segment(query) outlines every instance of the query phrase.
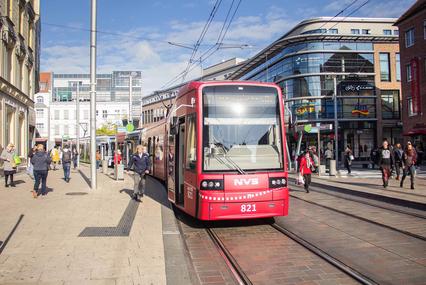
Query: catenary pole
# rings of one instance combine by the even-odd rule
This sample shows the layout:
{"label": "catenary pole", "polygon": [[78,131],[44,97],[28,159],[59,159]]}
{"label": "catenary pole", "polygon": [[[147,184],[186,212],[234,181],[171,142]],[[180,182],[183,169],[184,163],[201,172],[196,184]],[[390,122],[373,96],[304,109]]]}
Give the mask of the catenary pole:
{"label": "catenary pole", "polygon": [[96,165],[96,28],[97,0],[91,0],[91,20],[90,43],[90,149],[91,183],[91,189],[94,190],[97,188]]}
{"label": "catenary pole", "polygon": [[337,106],[337,78],[335,75],[333,79],[334,81],[334,120],[335,146],[335,152],[336,168],[338,168],[339,159],[338,142],[338,125]]}
{"label": "catenary pole", "polygon": [[80,163],[80,101],[79,97],[80,87],[80,82],[77,82],[76,97],[76,140],[77,160],[77,166],[79,169]]}

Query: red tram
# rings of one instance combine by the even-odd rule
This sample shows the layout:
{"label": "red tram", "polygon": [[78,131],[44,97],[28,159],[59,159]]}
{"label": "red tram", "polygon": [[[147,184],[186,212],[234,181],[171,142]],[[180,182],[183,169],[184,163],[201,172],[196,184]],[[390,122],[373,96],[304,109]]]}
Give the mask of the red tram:
{"label": "red tram", "polygon": [[190,215],[202,220],[261,218],[288,215],[289,195],[287,185],[287,166],[285,154],[285,137],[283,100],[280,88],[274,84],[253,82],[220,82],[210,81],[208,82],[191,82],[181,89],[167,117],[156,125],[142,131],[142,142],[146,143],[153,162],[151,171],[152,175],[166,182],[169,200],[177,207]]}

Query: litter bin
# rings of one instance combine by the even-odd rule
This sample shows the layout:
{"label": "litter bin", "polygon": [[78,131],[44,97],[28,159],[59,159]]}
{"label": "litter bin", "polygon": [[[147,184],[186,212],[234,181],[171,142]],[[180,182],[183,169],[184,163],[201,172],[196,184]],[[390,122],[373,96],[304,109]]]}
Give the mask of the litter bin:
{"label": "litter bin", "polygon": [[122,164],[117,164],[115,165],[114,166],[114,176],[115,180],[124,180],[124,165]]}
{"label": "litter bin", "polygon": [[330,164],[329,175],[332,176],[336,176],[336,160],[330,160]]}
{"label": "litter bin", "polygon": [[104,174],[108,174],[108,160],[102,160],[102,171]]}

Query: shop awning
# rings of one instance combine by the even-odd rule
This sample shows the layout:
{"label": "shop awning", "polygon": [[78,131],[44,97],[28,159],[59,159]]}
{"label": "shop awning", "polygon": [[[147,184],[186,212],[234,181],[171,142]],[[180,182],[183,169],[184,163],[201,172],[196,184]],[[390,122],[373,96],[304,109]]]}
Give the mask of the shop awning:
{"label": "shop awning", "polygon": [[414,129],[416,130],[412,130],[403,134],[405,136],[421,135],[426,135],[426,129]]}

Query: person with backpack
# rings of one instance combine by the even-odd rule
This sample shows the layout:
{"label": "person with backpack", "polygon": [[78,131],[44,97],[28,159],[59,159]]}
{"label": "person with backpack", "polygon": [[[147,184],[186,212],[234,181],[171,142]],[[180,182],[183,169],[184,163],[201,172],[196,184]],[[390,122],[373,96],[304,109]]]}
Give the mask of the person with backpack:
{"label": "person with backpack", "polygon": [[382,174],[383,188],[387,188],[389,180],[392,170],[394,166],[394,160],[393,153],[389,147],[388,141],[385,139],[383,142],[382,146],[379,150],[379,159],[378,164],[381,170]]}
{"label": "person with backpack", "polygon": [[405,179],[408,173],[410,175],[411,185],[411,189],[415,190],[414,185],[415,171],[416,171],[415,167],[417,160],[417,153],[411,143],[408,143],[405,151],[403,152],[402,159],[404,167],[403,168],[403,175],[400,183],[400,187],[403,188],[403,184]]}
{"label": "person with backpack", "polygon": [[71,151],[66,144],[62,150],[62,156],[61,154],[62,160],[62,165],[64,173],[64,179],[68,184],[70,180],[70,171],[71,167],[72,155]]}
{"label": "person with backpack", "polygon": [[[16,172],[17,166],[15,162],[15,157],[16,155],[15,150],[15,146],[13,143],[9,143],[5,149],[2,152],[0,157],[4,162],[3,166],[4,168],[5,183],[5,187],[16,187],[13,179]],[[8,184],[8,180],[10,177],[10,184]]]}
{"label": "person with backpack", "polygon": [[313,161],[312,159],[309,151],[306,151],[303,157],[301,158],[299,170],[304,179],[304,186],[306,193],[309,193],[309,187],[311,183],[312,169],[314,169]]}
{"label": "person with backpack", "polygon": [[145,179],[146,179],[145,175],[148,174],[151,166],[151,162],[145,146],[139,145],[136,148],[136,153],[132,155],[132,156],[128,164],[128,169],[134,169],[134,190],[133,194],[132,199],[139,201],[138,196],[142,198],[145,190]]}
{"label": "person with backpack", "polygon": [[400,143],[397,143],[393,151],[393,155],[395,160],[395,167],[396,173],[397,175],[396,180],[399,180],[401,172],[401,168],[403,171],[403,155],[404,151],[402,150],[401,145]]}
{"label": "person with backpack", "polygon": [[[33,156],[31,160],[33,167],[35,181],[34,182],[34,187],[32,193],[34,198],[37,198],[40,194],[44,196],[47,194],[47,187],[46,185],[49,167],[51,162],[50,156],[44,151],[44,146],[41,144],[37,144],[37,152]],[[41,191],[39,192],[40,181],[41,183]]]}

